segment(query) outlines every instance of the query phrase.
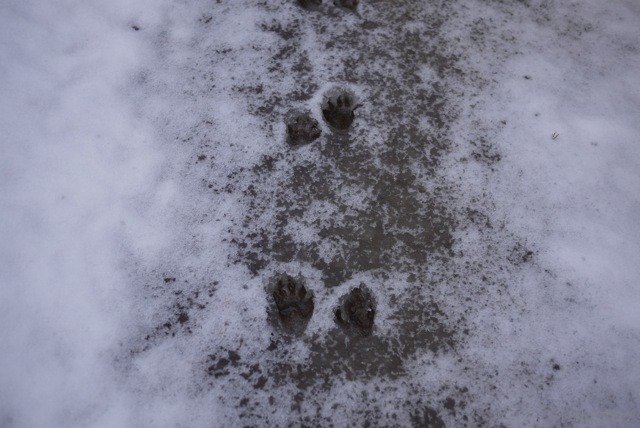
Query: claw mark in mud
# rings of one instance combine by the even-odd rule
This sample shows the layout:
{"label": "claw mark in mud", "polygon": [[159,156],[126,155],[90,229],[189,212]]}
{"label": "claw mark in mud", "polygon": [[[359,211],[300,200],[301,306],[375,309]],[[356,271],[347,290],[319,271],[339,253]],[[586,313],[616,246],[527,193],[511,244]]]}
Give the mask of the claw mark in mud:
{"label": "claw mark in mud", "polygon": [[279,316],[285,326],[290,329],[297,332],[304,330],[313,313],[314,307],[314,293],[306,288],[303,278],[293,278],[287,274],[283,274],[278,278],[272,294],[278,311]]}
{"label": "claw mark in mud", "polygon": [[310,143],[317,139],[321,136],[321,132],[318,121],[312,117],[310,111],[304,111],[294,110],[289,112],[285,121],[287,129],[287,142],[292,146],[298,146]]}
{"label": "claw mark in mud", "polygon": [[363,282],[359,287],[353,289],[346,295],[341,298],[340,306],[335,310],[336,321],[341,325],[347,328],[354,328],[364,335],[370,334],[373,328],[376,309],[376,304],[370,291]]}
{"label": "claw mark in mud", "polygon": [[354,95],[350,91],[338,88],[334,88],[326,93],[322,105],[323,118],[334,128],[340,130],[346,130],[350,128],[355,118],[355,110],[359,107]]}

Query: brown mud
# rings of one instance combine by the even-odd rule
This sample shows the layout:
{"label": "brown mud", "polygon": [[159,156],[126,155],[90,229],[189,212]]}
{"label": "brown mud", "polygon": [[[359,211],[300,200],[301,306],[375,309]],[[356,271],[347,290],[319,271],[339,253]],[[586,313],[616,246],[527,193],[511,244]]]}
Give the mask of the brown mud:
{"label": "brown mud", "polygon": [[[367,1],[365,17],[319,1],[300,1],[304,7],[318,6],[314,14],[294,4],[296,17],[282,17],[280,3],[258,2],[263,16],[256,26],[273,42],[267,47],[246,47],[242,54],[264,55],[266,66],[250,82],[223,89],[238,98],[276,148],[254,162],[232,165],[217,175],[215,127],[208,119],[194,126],[189,135],[176,137],[200,159],[184,175],[200,177],[204,203],[199,208],[207,226],[209,207],[227,195],[239,195],[241,207],[222,238],[231,249],[228,262],[245,268],[257,283],[268,284],[260,298],[250,297],[241,304],[267,313],[266,320],[250,318],[246,325],[265,325],[268,344],[206,345],[193,381],[204,391],[225,390],[220,403],[238,410],[239,420],[248,425],[269,425],[272,410],[287,412],[293,425],[330,426],[323,403],[352,380],[362,386],[347,413],[362,426],[444,426],[444,421],[455,421],[455,426],[491,426],[502,417],[482,391],[495,390],[497,371],[463,359],[467,339],[476,333],[476,314],[501,304],[520,305],[509,276],[536,264],[536,245],[510,233],[508,226],[492,216],[493,201],[484,191],[450,177],[446,168],[452,160],[461,165],[471,165],[487,177],[503,163],[503,155],[492,139],[493,124],[482,124],[466,134],[457,133],[477,102],[474,95],[491,83],[484,71],[476,70],[459,47],[462,41],[448,33],[448,24],[457,17],[461,2]],[[188,283],[178,273],[145,285],[151,296],[163,295],[166,312],[157,317],[137,354],[170,339],[199,332],[202,311],[216,302],[218,285],[206,270]],[[226,47],[210,51],[211,58],[193,66],[191,79],[185,79],[185,93],[207,93],[216,76],[207,69],[212,62],[233,63],[234,49]],[[487,55],[499,29],[479,19],[464,27],[473,48]],[[461,369],[456,376],[420,381],[412,378],[417,363],[429,365],[442,357]],[[317,274],[318,281],[311,284],[287,275],[272,278],[285,265],[301,266]],[[521,375],[542,392],[545,386],[533,368]],[[309,325],[324,315],[334,323],[320,334]],[[459,242],[467,235],[479,237],[473,251],[461,250]],[[327,315],[316,312],[329,297],[340,301]],[[362,277],[369,288],[343,289],[348,280],[359,283]],[[310,109],[297,116],[291,114],[292,108],[303,105]],[[319,120],[324,120],[332,130],[321,134]],[[293,226],[302,226],[309,236],[301,237]],[[231,3],[220,4],[220,13],[227,13]],[[337,84],[340,90],[324,91],[328,84]],[[211,17],[199,23],[205,32]],[[241,288],[243,284],[227,283],[223,286]]]}
{"label": "brown mud", "polygon": [[[401,379],[407,376],[406,363],[424,352],[436,355],[453,352],[469,331],[466,318],[458,313],[445,313],[431,291],[441,286],[429,272],[429,266],[445,264],[454,256],[454,234],[458,224],[467,220],[451,208],[457,190],[440,177],[439,164],[455,144],[447,135],[458,119],[457,91],[449,82],[464,78],[456,56],[448,52],[446,40],[437,35],[444,18],[441,11],[424,15],[428,32],[415,34],[399,30],[407,17],[389,11],[374,16],[363,26],[350,28],[339,38],[326,37],[326,50],[342,52],[345,57],[332,80],[343,84],[324,93],[317,110],[334,132],[322,134],[310,147],[319,155],[313,161],[296,158],[293,153],[283,152],[267,156],[243,176],[253,183],[245,191],[249,208],[244,219],[245,237],[236,236],[239,250],[237,262],[243,263],[257,276],[284,263],[306,263],[318,271],[327,290],[336,287],[366,271],[383,282],[392,274],[407,274],[414,282],[405,292],[388,295],[386,291],[358,287],[344,295],[332,315],[337,325],[325,334],[293,338],[276,331],[259,367],[274,388],[295,384],[299,392],[295,401],[301,411],[314,396],[324,394],[345,380]],[[327,15],[313,14],[305,24],[273,23],[265,28],[282,35],[281,48],[273,55],[270,79],[277,80],[292,72],[301,87],[277,101],[262,93],[265,104],[254,109],[266,121],[277,120],[276,112],[289,104],[309,100],[322,83],[314,71],[308,52],[300,47],[301,31],[319,32],[337,18],[330,10]],[[440,426],[442,421],[434,407],[412,401],[404,411],[412,413],[412,421]],[[394,35],[393,43],[398,57],[389,57],[379,45],[368,43],[371,28],[385,28]],[[291,222],[302,223],[316,232],[317,241],[302,241],[288,231]],[[306,364],[296,363],[290,352],[294,340],[302,340],[310,349]],[[327,221],[320,222],[306,215],[316,203],[325,203],[334,208]],[[435,80],[429,84],[417,86],[420,66],[436,69]],[[385,299],[392,309],[386,320],[378,319],[374,296]],[[346,188],[366,195],[357,206],[344,196]],[[351,83],[371,88],[360,100],[348,88]],[[373,142],[366,136],[374,129],[384,130],[385,140]],[[289,172],[268,188],[261,185],[283,169]],[[376,407],[365,406],[353,410],[367,413],[366,419],[375,418]],[[389,333],[379,333],[375,325],[380,322],[393,325]],[[416,112],[426,119],[430,132],[418,123]],[[395,70],[384,75],[377,69]],[[262,218],[273,218],[265,225]]]}

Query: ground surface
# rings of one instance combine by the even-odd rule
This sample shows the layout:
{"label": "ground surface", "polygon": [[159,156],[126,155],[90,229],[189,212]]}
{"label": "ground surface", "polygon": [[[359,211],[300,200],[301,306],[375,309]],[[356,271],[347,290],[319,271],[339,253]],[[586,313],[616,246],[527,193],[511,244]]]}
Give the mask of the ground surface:
{"label": "ground surface", "polygon": [[640,319],[637,308],[640,303],[640,124],[640,7],[633,1],[401,1],[331,2],[307,8],[295,1],[185,1],[64,4],[62,8],[12,0],[0,8],[0,94],[3,158],[0,162],[3,297],[0,301],[0,426],[637,426],[640,422]]}

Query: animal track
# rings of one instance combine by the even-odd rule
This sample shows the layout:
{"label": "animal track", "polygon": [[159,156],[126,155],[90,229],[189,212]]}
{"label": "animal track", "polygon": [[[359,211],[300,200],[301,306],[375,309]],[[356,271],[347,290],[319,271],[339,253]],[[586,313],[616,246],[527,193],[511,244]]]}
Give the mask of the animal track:
{"label": "animal track", "polygon": [[324,97],[324,101],[322,105],[323,118],[333,127],[339,130],[347,130],[352,124],[355,118],[354,111],[360,106],[356,104],[356,100],[354,95],[348,91],[339,89],[335,89],[326,93]]}
{"label": "animal track", "polygon": [[354,327],[365,335],[371,334],[373,327],[376,310],[375,302],[369,289],[363,283],[357,288],[353,288],[350,293],[342,297],[340,305],[335,312],[337,322],[345,327]]}
{"label": "animal track", "polygon": [[318,121],[312,117],[310,112],[306,111],[300,111],[294,110],[289,113],[287,118],[285,121],[287,128],[287,142],[292,146],[298,146],[310,143],[320,137],[321,133]]}
{"label": "animal track", "polygon": [[276,285],[273,292],[273,297],[280,317],[285,325],[297,331],[303,330],[313,314],[314,306],[314,296],[313,292],[307,289],[302,278],[294,278],[284,273],[277,281]]}

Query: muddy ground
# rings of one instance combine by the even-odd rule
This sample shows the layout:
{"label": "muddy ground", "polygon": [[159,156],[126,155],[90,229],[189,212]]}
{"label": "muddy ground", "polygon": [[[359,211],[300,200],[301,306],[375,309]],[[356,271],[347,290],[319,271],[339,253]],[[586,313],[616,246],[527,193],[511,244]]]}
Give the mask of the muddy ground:
{"label": "muddy ground", "polygon": [[[159,88],[183,96],[182,102],[194,121],[176,126],[166,114],[165,137],[185,154],[185,163],[178,171],[183,187],[201,196],[188,211],[191,233],[178,242],[173,264],[148,268],[140,293],[163,310],[155,314],[157,325],[147,328],[131,345],[132,358],[152,352],[168,340],[194,341],[200,350],[186,361],[193,396],[214,396],[227,422],[240,425],[321,426],[337,425],[388,426],[501,426],[512,411],[500,376],[507,376],[534,392],[534,410],[553,413],[556,405],[544,393],[564,371],[564,364],[545,351],[535,356],[518,355],[513,362],[488,363],[492,358],[479,357],[469,345],[482,340],[491,349],[491,329],[500,322],[487,315],[505,313],[514,319],[530,310],[521,293],[521,277],[529,274],[543,287],[555,288],[561,280],[537,259],[537,242],[512,230],[485,186],[505,161],[496,137],[510,117],[484,117],[482,110],[504,63],[523,47],[517,33],[497,20],[529,20],[559,32],[546,18],[553,7],[525,2],[486,2],[478,15],[462,1],[363,0],[356,6],[339,7],[329,0],[316,7],[304,7],[295,2],[250,2],[258,34],[269,42],[226,46],[215,27],[240,6],[228,1],[189,4],[200,12],[181,18],[198,30],[189,44],[190,58],[169,61],[166,70],[145,72],[138,83],[145,95]],[[208,107],[223,95],[240,105],[237,128],[247,116],[265,144],[244,157],[242,149],[232,149],[233,136]],[[212,245],[227,249],[226,267],[246,271],[246,279],[239,283],[195,263],[198,248]],[[246,312],[232,324],[215,325],[205,313],[227,303],[229,288],[248,291],[236,304]],[[215,226],[215,206],[232,199],[239,209],[225,213],[224,227],[214,238],[199,230]],[[350,314],[345,299],[363,282],[370,297]],[[291,288],[294,301],[277,291],[278,280],[303,277],[306,289]],[[218,83],[211,67],[241,69],[235,84]],[[162,81],[178,68],[185,76],[176,90]],[[171,57],[178,48],[169,42],[157,44],[157,55]],[[577,18],[566,26],[574,38],[587,28]],[[238,155],[230,162],[220,154],[223,147]],[[252,71],[240,67],[247,56],[256,64]],[[291,121],[291,112],[303,112],[304,118]],[[520,401],[528,396],[518,387]]]}

